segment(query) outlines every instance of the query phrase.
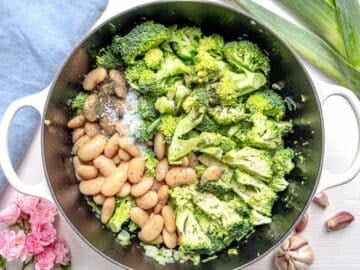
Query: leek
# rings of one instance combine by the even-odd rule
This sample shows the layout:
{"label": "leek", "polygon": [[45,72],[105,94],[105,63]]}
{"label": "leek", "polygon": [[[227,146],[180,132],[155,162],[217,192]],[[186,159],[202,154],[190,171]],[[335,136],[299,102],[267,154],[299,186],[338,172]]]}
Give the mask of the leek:
{"label": "leek", "polygon": [[323,0],[310,0],[306,1],[302,0],[278,0],[279,2],[292,12],[306,24],[313,31],[331,45],[332,45],[335,50],[344,57],[346,57],[346,53],[343,39],[340,27],[339,26],[337,16],[337,11],[334,5],[330,3]]}
{"label": "leek", "polygon": [[356,69],[360,70],[360,4],[358,0],[335,0],[338,21],[341,28],[346,51],[347,57],[348,62],[353,65]]}
{"label": "leek", "polygon": [[310,62],[339,83],[360,93],[360,72],[355,69],[330,46],[323,40],[314,34],[304,29],[293,24],[251,0],[232,0],[251,14],[262,23],[267,26],[279,35],[284,40],[288,42],[297,52],[303,56]]}

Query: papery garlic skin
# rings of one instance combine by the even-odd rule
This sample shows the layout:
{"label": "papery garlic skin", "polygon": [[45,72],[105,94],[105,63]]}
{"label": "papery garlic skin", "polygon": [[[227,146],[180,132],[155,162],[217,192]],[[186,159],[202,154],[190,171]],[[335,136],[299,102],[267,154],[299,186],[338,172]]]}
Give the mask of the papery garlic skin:
{"label": "papery garlic skin", "polygon": [[276,253],[275,258],[275,262],[277,269],[282,270],[304,270],[308,269],[310,265],[314,262],[315,256],[313,251],[308,242],[305,238],[298,234],[296,234],[283,242],[279,249]]}

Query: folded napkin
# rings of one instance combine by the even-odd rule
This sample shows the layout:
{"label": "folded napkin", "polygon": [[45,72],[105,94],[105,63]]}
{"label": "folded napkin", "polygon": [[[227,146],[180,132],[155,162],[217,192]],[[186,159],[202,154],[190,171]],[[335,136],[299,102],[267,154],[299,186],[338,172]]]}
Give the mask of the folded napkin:
{"label": "folded napkin", "polygon": [[[88,0],[84,1],[64,0],[0,0],[0,118],[7,106],[14,100],[20,97],[34,93],[46,87],[50,82],[70,51],[92,25],[101,14],[107,5],[107,0]],[[39,119],[38,114],[30,110],[24,110],[19,112],[10,130],[9,147],[11,151],[11,156],[14,166],[17,166],[30,143]],[[0,169],[0,195],[8,183]]]}

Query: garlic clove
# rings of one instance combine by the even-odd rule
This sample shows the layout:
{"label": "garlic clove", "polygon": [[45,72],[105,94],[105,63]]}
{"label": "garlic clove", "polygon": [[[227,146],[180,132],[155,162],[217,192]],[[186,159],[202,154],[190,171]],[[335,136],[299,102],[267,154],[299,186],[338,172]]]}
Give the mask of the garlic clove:
{"label": "garlic clove", "polygon": [[313,197],[313,202],[317,204],[319,206],[323,208],[327,208],[329,205],[329,201],[327,196],[325,192],[321,192],[317,194],[316,194],[314,198]]}
{"label": "garlic clove", "polygon": [[295,231],[296,233],[300,233],[305,230],[305,229],[307,226],[309,220],[309,216],[306,212],[305,214],[297,225],[296,224]]}
{"label": "garlic clove", "polygon": [[334,231],[342,229],[346,227],[353,222],[355,218],[354,217],[352,214],[346,211],[341,211],[329,219],[328,219],[326,223],[327,229],[329,231]]}
{"label": "garlic clove", "polygon": [[289,239],[290,246],[289,246],[288,250],[296,250],[308,244],[308,242],[305,238],[298,234],[296,235],[295,235],[290,238]]}

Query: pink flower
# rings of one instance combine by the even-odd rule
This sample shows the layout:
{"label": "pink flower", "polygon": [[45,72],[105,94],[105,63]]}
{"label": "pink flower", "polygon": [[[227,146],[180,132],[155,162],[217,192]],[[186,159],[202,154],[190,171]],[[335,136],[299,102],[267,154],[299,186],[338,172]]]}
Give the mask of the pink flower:
{"label": "pink flower", "polygon": [[56,256],[55,263],[65,265],[69,264],[70,260],[70,253],[69,249],[64,240],[60,239],[58,239],[51,245],[54,251]]}
{"label": "pink flower", "polygon": [[19,218],[21,213],[21,212],[18,206],[14,203],[13,203],[4,209],[0,211],[0,222],[3,222],[10,226],[15,224]]}
{"label": "pink flower", "polygon": [[50,247],[49,247],[44,250],[44,251],[35,256],[36,261],[35,266],[35,270],[48,270],[53,269],[56,256],[53,249]]}
{"label": "pink flower", "polygon": [[57,210],[54,204],[49,201],[45,199],[39,199],[39,201],[34,208],[31,209],[30,214],[30,222],[31,224],[36,223],[50,223],[54,222],[55,215],[57,214]]}
{"label": "pink flower", "polygon": [[44,250],[44,247],[41,245],[39,240],[34,233],[29,233],[26,237],[25,245],[28,253],[34,255],[38,254]]}
{"label": "pink flower", "polygon": [[16,259],[21,259],[19,260],[25,261],[27,254],[25,244],[26,235],[23,231],[19,231],[16,235],[16,232],[8,230],[5,230],[0,233],[0,243],[0,255],[4,257],[7,261],[12,261]]}
{"label": "pink flower", "polygon": [[23,195],[19,195],[17,198],[17,202],[16,202],[18,206],[21,210],[23,212],[26,214],[31,214],[31,213],[34,208],[35,210],[37,205],[40,200],[39,198],[32,196]]}
{"label": "pink flower", "polygon": [[56,239],[56,230],[52,224],[50,223],[33,223],[31,227],[32,232],[42,246],[47,246],[54,242]]}

